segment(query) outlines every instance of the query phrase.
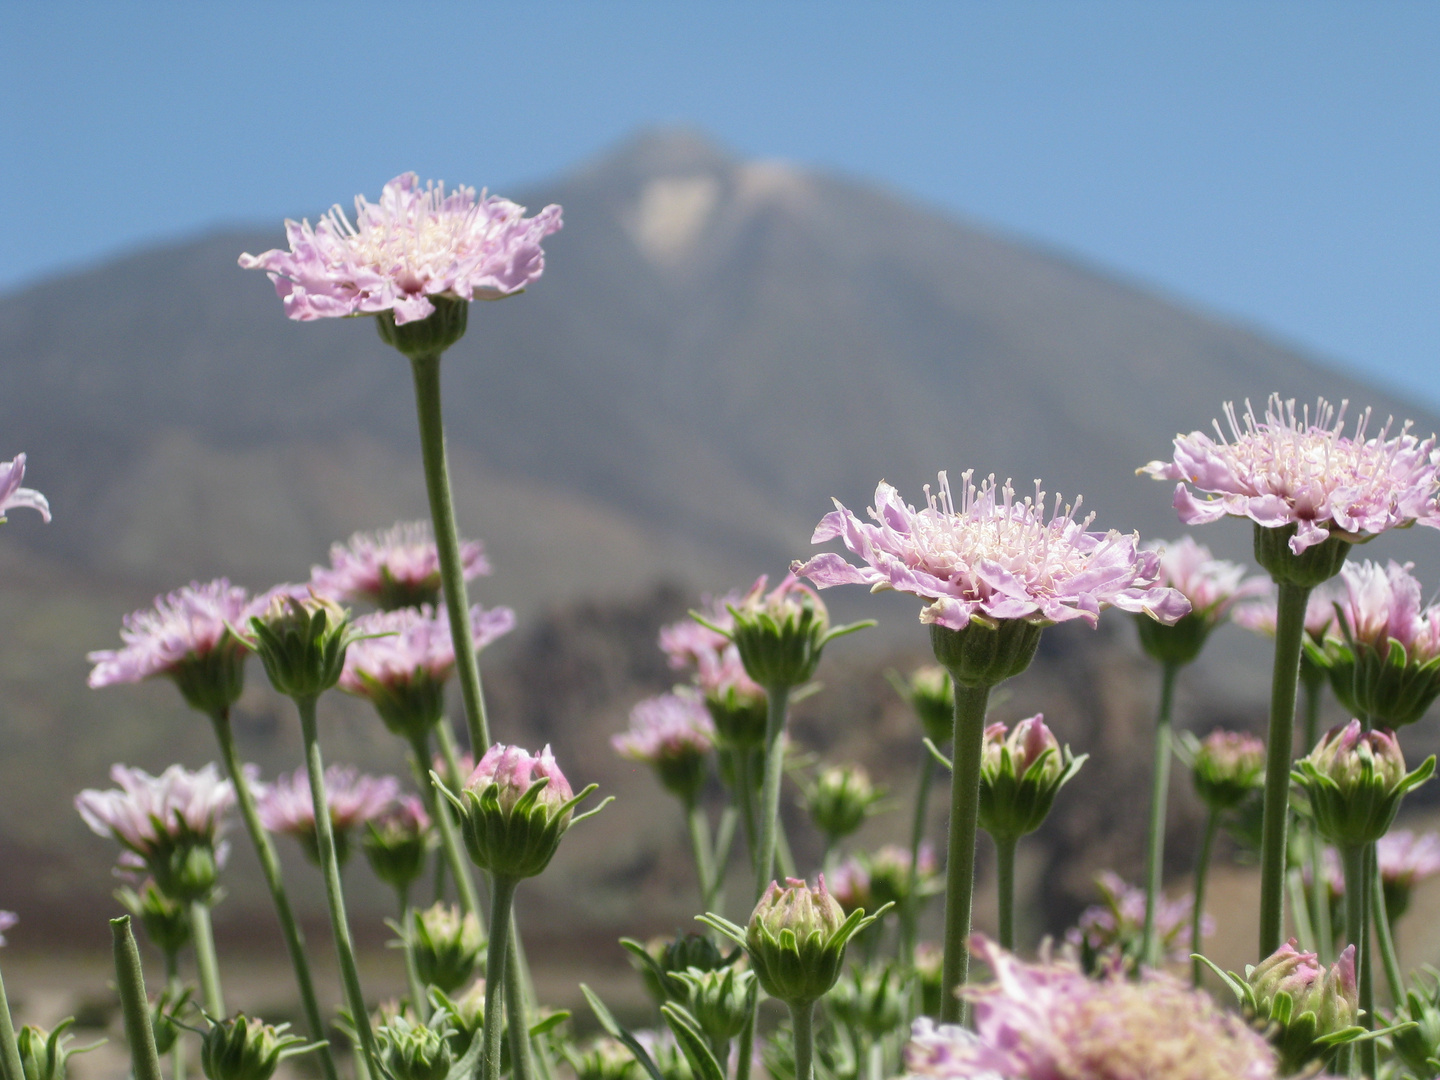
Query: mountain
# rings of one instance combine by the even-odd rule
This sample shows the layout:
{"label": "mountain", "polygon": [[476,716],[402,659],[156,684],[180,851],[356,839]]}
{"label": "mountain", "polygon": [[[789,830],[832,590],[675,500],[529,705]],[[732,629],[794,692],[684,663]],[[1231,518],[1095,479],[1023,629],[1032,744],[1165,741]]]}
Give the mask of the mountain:
{"label": "mountain", "polygon": [[[915,502],[939,469],[992,473],[1083,498],[1099,526],[1177,535],[1168,487],[1134,475],[1135,467],[1167,453],[1174,433],[1208,426],[1224,400],[1329,396],[1436,429],[1436,418],[1263,337],[1066,258],[850,180],[735,157],[691,132],[648,132],[538,190],[506,193],[532,207],[561,202],[567,225],[547,243],[547,273],[524,297],[473,308],[468,336],[445,357],[446,407],[462,526],[485,541],[499,572],[477,587],[483,601],[517,606],[523,632],[487,660],[499,687],[498,730],[519,735],[545,728],[545,685],[520,685],[506,665],[585,688],[563,711],[619,721],[642,687],[663,686],[669,674],[641,661],[628,682],[554,668],[585,622],[629,627],[583,656],[624,659],[699,589],[743,585],[809,551],[809,532],[835,496],[860,509],[883,476]],[[365,319],[290,324],[263,275],[238,270],[236,256],[284,243],[279,221],[133,255],[0,298],[0,454],[28,451],[31,483],[52,498],[56,521],[47,527],[18,512],[0,535],[0,613],[10,646],[1,660],[0,846],[54,912],[66,911],[75,883],[109,856],[83,835],[67,804],[77,786],[100,783],[112,759],[159,768],[178,755],[195,764],[209,756],[208,736],[165,686],[94,693],[83,688],[86,650],[113,645],[120,615],[183,581],[226,574],[256,589],[305,575],[334,539],[426,513],[408,371]],[[246,753],[275,769],[297,745],[287,713],[257,689],[247,701]],[[335,753],[393,767],[393,750],[350,703],[336,704]],[[891,599],[871,647],[913,652],[924,648],[912,604]],[[1248,708],[1264,675],[1250,648],[1229,645],[1249,673],[1224,689],[1233,712]],[[1376,544],[1376,556],[1418,558],[1423,572],[1440,570],[1428,533]],[[1226,556],[1246,557],[1250,533],[1232,523],[1203,537]],[[622,776],[598,738],[584,739],[587,769]],[[874,609],[868,596],[835,596],[845,612]]]}

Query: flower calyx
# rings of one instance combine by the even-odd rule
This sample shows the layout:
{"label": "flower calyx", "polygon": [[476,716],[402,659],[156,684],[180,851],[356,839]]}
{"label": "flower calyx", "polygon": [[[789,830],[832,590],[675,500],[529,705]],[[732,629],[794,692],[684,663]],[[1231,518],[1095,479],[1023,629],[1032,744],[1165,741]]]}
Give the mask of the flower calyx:
{"label": "flower calyx", "polygon": [[1389,829],[1405,794],[1426,781],[1435,772],[1436,760],[1432,754],[1415,771],[1407,773],[1402,752],[1392,732],[1380,729],[1364,731],[1358,719],[1331,730],[1308,756],[1297,761],[1291,776],[1307,795],[1318,830],[1322,837],[1344,850],[1377,841]]}
{"label": "flower calyx", "polygon": [[1216,729],[1200,741],[1190,732],[1180,732],[1177,739],[1177,754],[1191,769],[1194,786],[1198,795],[1210,810],[1220,813],[1236,809],[1256,791],[1263,787],[1265,763],[1265,745],[1262,740],[1245,733]]}
{"label": "flower calyx", "polygon": [[804,789],[804,805],[815,826],[833,843],[855,832],[869,816],[876,814],[887,793],[873,784],[863,766],[846,764],[823,767]]}
{"label": "flower calyx", "polygon": [[438,902],[429,908],[412,912],[410,922],[400,930],[411,948],[417,970],[423,984],[435,987],[445,994],[452,994],[468,983],[479,967],[483,958],[486,943],[475,915],[461,912],[455,905]]}
{"label": "flower calyx", "polygon": [[376,324],[380,339],[413,361],[436,360],[449,348],[463,337],[467,329],[469,302],[454,296],[435,294],[428,298],[435,310],[424,318],[397,324],[393,310],[386,310],[376,313]]}
{"label": "flower calyx", "polygon": [[340,681],[348,646],[361,636],[350,624],[348,611],[333,601],[310,593],[303,597],[281,587],[259,612],[249,619],[250,638],[246,642],[258,653],[269,679],[277,691],[296,700],[314,699]]}
{"label": "flower calyx", "polygon": [[953,737],[954,708],[953,685],[949,672],[940,665],[926,665],[916,669],[907,680],[892,670],[887,676],[899,696],[909,704],[919,720],[924,735],[938,746],[942,746]]}
{"label": "flower calyx", "polygon": [[1338,574],[1352,546],[1360,538],[1339,532],[1333,528],[1327,538],[1297,553],[1293,549],[1298,526],[1294,523],[1278,527],[1267,527],[1257,523],[1254,527],[1253,550],[1256,561],[1277,584],[1314,588]]}
{"label": "flower calyx", "polygon": [[83,1047],[73,1048],[69,1045],[74,1037],[66,1033],[76,1022],[73,1017],[61,1021],[53,1030],[48,1031],[36,1025],[26,1025],[16,1032],[15,1036],[25,1080],[66,1080],[68,1059],[73,1055],[94,1050],[104,1043],[104,1039]]}
{"label": "flower calyx", "polygon": [[307,1043],[302,1037],[289,1033],[289,1024],[269,1025],[257,1019],[247,1018],[243,1013],[227,1019],[210,1019],[211,1028],[204,1034],[201,1053],[201,1064],[207,1080],[270,1080],[280,1062],[318,1048],[321,1043]]}
{"label": "flower calyx", "polygon": [[937,623],[930,624],[931,645],[937,662],[947,670],[955,684],[968,688],[992,687],[1026,670],[1034,658],[1045,623],[1020,619],[995,620],[974,617],[959,631]]}
{"label": "flower calyx", "polygon": [[375,1034],[380,1068],[386,1073],[386,1080],[445,1080],[454,1064],[454,1058],[450,1038],[454,1032],[448,1025],[450,1018],[446,1010],[438,1009],[427,1024],[418,1023],[403,1015],[393,1016],[377,1028]]}
{"label": "flower calyx", "polygon": [[752,913],[747,927],[742,928],[710,912],[698,919],[745,948],[762,988],[770,995],[795,1008],[809,1005],[829,992],[841,974],[847,941],[888,911],[888,904],[869,916],[860,908],[845,916],[838,902],[826,890],[822,873],[813,888],[801,879],[788,879],[784,887],[773,881]]}
{"label": "flower calyx", "polygon": [[979,825],[998,841],[1013,841],[1039,828],[1049,813],[1059,791],[1080,769],[1089,755],[1074,756],[1067,745],[1062,748],[1044,722],[1043,713],[1018,722],[1009,732],[1002,722],[986,727],[982,752],[979,803]]}

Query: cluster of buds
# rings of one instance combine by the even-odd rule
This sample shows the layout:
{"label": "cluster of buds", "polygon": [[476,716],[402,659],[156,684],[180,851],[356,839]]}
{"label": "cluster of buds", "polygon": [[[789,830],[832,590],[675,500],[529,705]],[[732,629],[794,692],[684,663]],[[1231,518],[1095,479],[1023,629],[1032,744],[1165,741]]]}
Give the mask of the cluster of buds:
{"label": "cluster of buds", "polygon": [[728,956],[723,955],[708,935],[688,931],[671,939],[661,937],[644,944],[629,938],[621,938],[620,943],[632,956],[644,983],[657,1005],[684,1000],[681,984],[671,978],[685,971],[710,972],[728,969],[739,954],[739,949]]}
{"label": "cluster of buds", "polygon": [[564,833],[574,824],[599,811],[609,799],[585,814],[573,817],[574,808],[597,788],[592,784],[575,795],[547,745],[539,755],[532,755],[521,748],[496,743],[485,754],[458,794],[452,793],[434,773],[437,786],[457,810],[468,852],[476,865],[499,878],[514,880],[539,875],[551,860]]}
{"label": "cluster of buds", "polygon": [[1357,719],[1329,731],[1313,751],[1297,763],[1291,775],[1307,795],[1319,835],[1344,850],[1377,841],[1390,828],[1404,795],[1427,780],[1435,769],[1436,759],[1433,755],[1412,772],[1407,773],[1403,754],[1392,732],[1381,730],[1365,731]]}
{"label": "cluster of buds", "polygon": [[709,712],[693,693],[678,687],[676,692],[642,700],[631,710],[629,731],[612,737],[612,746],[621,756],[651,766],[663,787],[689,806],[698,799],[706,778],[706,761],[715,744],[715,729]]}
{"label": "cluster of buds", "polygon": [[1356,1024],[1359,1008],[1354,945],[1347,946],[1336,963],[1326,970],[1314,953],[1299,950],[1293,938],[1259,964],[1247,967],[1244,979],[1232,972],[1226,973],[1210,965],[1236,995],[1246,1015],[1263,1028],[1280,1059],[1280,1075],[1294,1075],[1315,1061],[1329,1062],[1337,1049],[1367,1032]]}
{"label": "cluster of buds", "polygon": [[682,1004],[713,1046],[719,1046],[740,1035],[753,1013],[758,986],[755,972],[728,965],[718,969],[704,970],[692,967],[672,972],[669,977],[673,984],[683,988]]}
{"label": "cluster of buds", "polygon": [[743,751],[759,747],[764,741],[768,705],[765,691],[746,672],[738,650],[730,638],[734,623],[730,608],[741,600],[739,592],[713,600],[706,598],[699,615],[662,627],[658,643],[674,669],[695,668],[695,681],[714,722],[718,743],[722,748]]}
{"label": "cluster of buds", "polygon": [[910,1004],[910,987],[900,968],[892,963],[879,966],[862,967],[854,966],[838,980],[827,1002],[827,1006],[839,1024],[849,1031],[862,1032],[872,1040],[883,1039],[905,1026]]}
{"label": "cluster of buds", "polygon": [[412,912],[409,923],[403,930],[422,983],[435,987],[447,995],[453,993],[470,981],[482,961],[485,943],[477,918],[473,914],[463,913],[453,905],[438,902],[429,908]]}
{"label": "cluster of buds", "polygon": [[805,808],[815,825],[831,845],[858,830],[867,817],[875,813],[877,805],[883,801],[886,792],[873,784],[867,771],[860,765],[837,765],[822,768],[805,790]]}
{"label": "cluster of buds", "polygon": [[639,1080],[642,1068],[630,1050],[617,1039],[604,1034],[591,1040],[582,1047],[564,1046],[562,1051],[567,1062],[574,1071],[577,1080]]}
{"label": "cluster of buds", "polygon": [[203,1039],[201,1062],[207,1080],[270,1080],[281,1061],[303,1054],[317,1048],[321,1044],[306,1044],[304,1039],[288,1032],[289,1024],[271,1025],[239,1014],[232,1018],[213,1020]]}
{"label": "cluster of buds", "polygon": [[907,680],[892,672],[889,679],[900,697],[907,702],[915,713],[925,736],[938,747],[945,745],[953,736],[954,716],[954,695],[952,677],[944,667],[932,664],[923,666],[913,671]]}
{"label": "cluster of buds", "polygon": [[1233,810],[1263,786],[1265,763],[1265,743],[1250,734],[1217,729],[1198,741],[1188,732],[1181,732],[1178,750],[1190,765],[1196,792],[1209,809],[1217,813]]}
{"label": "cluster of buds", "polygon": [[814,887],[799,879],[788,879],[785,887],[772,881],[752,913],[747,927],[742,928],[711,913],[699,918],[745,948],[762,989],[791,1007],[805,1007],[827,994],[841,974],[847,942],[886,911],[884,907],[871,916],[858,909],[847,915],[826,889],[822,873]]}
{"label": "cluster of buds", "polygon": [[1013,841],[1037,829],[1046,818],[1060,789],[1078,772],[1088,755],[1074,757],[1067,746],[1062,748],[1044,722],[1042,713],[1018,722],[1009,732],[1002,722],[986,727],[983,741],[979,801],[979,825],[999,841]]}

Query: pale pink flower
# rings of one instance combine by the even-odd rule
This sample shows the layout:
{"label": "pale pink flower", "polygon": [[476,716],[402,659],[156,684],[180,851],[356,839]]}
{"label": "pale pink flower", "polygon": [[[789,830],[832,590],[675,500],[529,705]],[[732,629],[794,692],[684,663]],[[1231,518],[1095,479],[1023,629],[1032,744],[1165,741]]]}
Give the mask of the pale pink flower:
{"label": "pale pink flower", "polygon": [[1163,1077],[1167,1080],[1271,1080],[1278,1074],[1275,1055],[1261,1035],[1250,1029],[1239,1015],[1221,1010],[1207,994],[1191,990],[1168,976],[1153,973],[1137,983],[1117,974],[1093,981],[1074,968],[1060,963],[1026,964],[978,935],[972,942],[973,951],[995,975],[992,983],[963,988],[961,994],[973,1004],[975,1031],[917,1019],[905,1055],[905,1075],[960,1080],[1134,1080]]}
{"label": "pale pink flower", "polygon": [[[745,672],[738,649],[726,635],[688,617],[663,627],[659,633],[659,647],[667,654],[671,668],[680,669],[695,666],[696,684],[707,697],[722,699],[732,690],[742,699],[759,699],[765,692]],[[703,596],[699,612],[709,624],[727,632],[734,628],[734,616],[730,609],[744,601],[744,594],[736,590],[719,597]]]}
{"label": "pale pink flower", "polygon": [[1176,541],[1155,541],[1145,545],[1146,549],[1155,550],[1159,555],[1159,582],[1177,590],[1190,601],[1192,613],[1215,623],[1223,619],[1236,603],[1263,595],[1273,586],[1271,580],[1265,576],[1246,577],[1246,568],[1232,562],[1214,558],[1209,548],[1187,535]]}
{"label": "pale pink flower", "polygon": [[476,195],[474,188],[460,187],[447,193],[442,184],[431,182],[422,187],[416,174],[406,173],[385,184],[378,204],[357,195],[353,226],[337,204],[315,225],[285,221],[290,251],[272,250],[258,256],[240,255],[239,266],[267,271],[292,320],[309,320],[393,310],[396,325],[424,318],[436,310],[430,296],[443,295],[464,299],[496,299],[518,292],[540,277],[544,268],[543,238],[561,228],[561,207],[551,204],[533,218],[524,218],[524,208],[497,196]]}
{"label": "pale pink flower", "polygon": [[[361,774],[352,767],[330,765],[324,772],[324,786],[332,827],[338,833],[346,832],[356,826],[378,818],[389,810],[400,796],[400,783],[391,776],[375,777]],[[280,776],[273,784],[259,785],[255,793],[260,820],[267,830],[306,839],[315,835],[314,804],[307,771],[303,766],[293,774]]]}
{"label": "pale pink flower", "polygon": [[3,933],[14,927],[18,922],[18,917],[15,913],[8,911],[0,910],[0,946],[7,944]]}
{"label": "pale pink flower", "polygon": [[[1275,633],[1277,613],[1277,590],[1272,580],[1266,589],[1254,598],[1238,603],[1230,612],[1231,621],[1250,631],[1272,637]],[[1332,579],[1312,589],[1308,597],[1305,619],[1305,632],[1318,644],[1335,621],[1334,605],[1344,591],[1340,582]]]}
{"label": "pale pink flower", "polygon": [[[446,681],[453,670],[456,658],[448,615],[443,607],[437,611],[427,605],[417,608],[404,608],[368,614],[357,619],[351,624],[356,633],[367,635],[349,645],[339,683],[340,689],[362,697],[369,697],[376,685],[391,689],[410,685],[423,680]],[[516,621],[514,611],[506,606],[487,610],[476,604],[471,610],[471,624],[475,649],[479,651],[513,629]]]}
{"label": "pale pink flower", "polygon": [[1418,834],[1408,829],[1397,829],[1389,832],[1378,841],[1376,855],[1380,875],[1386,883],[1410,888],[1419,881],[1440,873],[1440,834],[1433,831]]}
{"label": "pale pink flower", "polygon": [[1139,549],[1137,536],[1087,531],[1093,516],[1076,521],[1080,502],[1047,515],[1044,492],[1037,487],[1036,497],[1017,500],[1009,483],[997,489],[992,478],[976,489],[968,471],[962,476],[962,500],[957,508],[945,472],[940,474],[938,495],[926,487],[927,505],[919,510],[905,504],[894,487],[881,481],[869,514],[877,524],[865,524],[842,505],[821,520],[811,540],[816,544],[839,538],[869,565],[856,568],[837,554],[823,553],[793,568],[821,588],[851,583],[912,593],[927,601],[920,621],[961,631],[972,621],[1022,620],[1046,625],[1081,618],[1094,625],[1102,608],[1112,606],[1173,623],[1190,611],[1181,593],[1158,584],[1159,556]]}
{"label": "pale pink flower", "polygon": [[49,505],[45,496],[36,490],[20,486],[25,474],[26,455],[19,452],[12,461],[0,462],[0,521],[4,521],[4,515],[7,510],[15,508],[26,508],[36,510],[47,524],[51,519]]}
{"label": "pale pink flower", "polygon": [[223,830],[223,817],[236,801],[232,783],[222,778],[213,762],[194,772],[174,764],[155,777],[140,769],[117,764],[112,767],[110,775],[119,788],[106,790],[86,789],[74,801],[81,818],[98,835],[114,839],[124,847],[145,859],[178,841],[196,840],[213,846]]}
{"label": "pale pink flower", "polygon": [[[1137,954],[1144,927],[1146,898],[1144,889],[1130,885],[1113,872],[1106,870],[1097,875],[1096,881],[1103,899],[1102,904],[1089,907],[1081,915],[1077,926],[1067,931],[1066,940],[1069,945],[1083,949],[1099,961],[1119,961]],[[1183,961],[1191,952],[1191,917],[1194,903],[1193,895],[1188,893],[1177,899],[1157,897],[1156,932],[1168,962]],[[1202,937],[1213,933],[1213,919],[1202,915]]]}
{"label": "pale pink flower", "polygon": [[746,672],[737,647],[729,643],[726,648],[716,653],[700,655],[696,676],[696,684],[708,698],[726,700],[732,691],[739,700],[763,700],[766,693]]}
{"label": "pale pink flower", "polygon": [[[1294,400],[1282,401],[1277,393],[1269,398],[1263,419],[1258,419],[1248,401],[1242,418],[1229,402],[1224,407],[1231,438],[1215,423],[1218,441],[1199,431],[1175,437],[1172,461],[1152,461],[1140,470],[1156,479],[1178,481],[1173,504],[1186,525],[1209,523],[1227,515],[1245,517],[1268,529],[1297,526],[1288,546],[1296,555],[1334,535],[1351,542],[1362,542],[1390,528],[1417,523],[1440,528],[1440,508],[1437,503],[1439,453],[1433,436],[1422,441],[1409,433],[1409,421],[1392,439],[1389,421],[1376,436],[1367,438],[1370,410],[1363,412],[1351,437],[1343,435],[1345,401],[1338,412],[1321,398],[1312,417],[1308,407],[1297,414]],[[1197,498],[1188,485],[1212,498]]]}
{"label": "pale pink flower", "polygon": [[203,662],[219,648],[243,648],[229,628],[242,629],[250,609],[246,591],[222,578],[204,584],[194,583],[156,599],[153,608],[137,611],[123,617],[121,633],[123,648],[116,650],[101,650],[88,653],[87,658],[94,666],[87,681],[95,688],[122,683],[135,683],[157,675],[174,675],[184,665]]}
{"label": "pale pink flower", "polygon": [[[330,550],[330,567],[312,567],[311,585],[318,594],[348,602],[369,602],[387,608],[435,603],[441,591],[441,573],[438,551],[429,522],[396,523],[392,528],[372,533],[356,532],[346,544],[333,544]],[[463,541],[460,547],[462,568],[466,581],[492,572],[479,541]]]}
{"label": "pale pink flower", "polygon": [[544,778],[548,781],[538,798],[538,803],[552,807],[559,806],[573,797],[571,786],[559,767],[548,745],[536,756],[519,747],[496,743],[489,748],[464,784],[465,789],[480,795],[492,784],[497,785],[500,805],[507,810],[511,809],[534,782]]}
{"label": "pale pink flower", "polygon": [[[1422,664],[1440,655],[1440,605],[1423,606],[1421,586],[1411,573],[1413,563],[1400,564],[1391,560],[1385,568],[1368,561],[1345,564],[1341,568],[1341,578],[1344,588],[1338,599],[1340,610],[1352,636],[1358,643],[1371,646],[1383,656],[1387,653],[1390,640],[1398,641],[1405,649],[1411,663]],[[1339,626],[1331,626],[1328,637],[1343,641],[1343,632]]]}
{"label": "pale pink flower", "polygon": [[851,856],[837,866],[831,874],[829,880],[830,893],[847,914],[857,909],[873,910],[875,906],[872,896],[870,875],[867,865],[855,856]]}
{"label": "pale pink flower", "polygon": [[658,765],[675,759],[702,756],[714,748],[715,728],[709,712],[692,692],[686,694],[670,693],[642,700],[631,709],[629,730],[611,737],[611,745],[622,757],[652,765]]}

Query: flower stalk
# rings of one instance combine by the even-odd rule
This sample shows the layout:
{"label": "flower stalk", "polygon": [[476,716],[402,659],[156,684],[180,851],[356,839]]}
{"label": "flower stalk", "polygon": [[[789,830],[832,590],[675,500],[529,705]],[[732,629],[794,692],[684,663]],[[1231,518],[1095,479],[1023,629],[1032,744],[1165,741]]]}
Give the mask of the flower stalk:
{"label": "flower stalk", "polygon": [[[1151,809],[1148,828],[1145,914],[1142,945],[1143,960],[1149,967],[1158,968],[1161,960],[1161,950],[1156,930],[1156,914],[1163,883],[1165,833],[1172,750],[1172,719],[1174,687],[1180,664],[1167,662],[1162,665],[1161,692],[1155,732]],[[1001,947],[1013,951],[1013,943],[1005,941],[1002,934]],[[1195,919],[1200,919],[1201,907],[1197,896]],[[1199,936],[1191,938],[1195,948],[1199,948]]]}
{"label": "flower stalk", "polygon": [[464,856],[450,806],[446,800],[439,798],[428,771],[431,760],[427,735],[419,732],[412,741],[412,753],[415,759],[416,776],[426,811],[439,829],[444,860],[456,882],[461,907],[467,913],[480,918],[480,903],[468,862]]}
{"label": "flower stalk", "polygon": [[929,811],[930,796],[937,764],[928,749],[923,748],[909,848],[910,862],[910,879],[908,884],[906,900],[900,911],[901,957],[912,957],[916,938],[916,930],[921,903],[917,888],[919,869],[919,852],[924,839]]}
{"label": "flower stalk", "polygon": [[1009,952],[1015,949],[1015,853],[1017,841],[1014,837],[995,837],[997,883],[999,910],[999,944]]}
{"label": "flower stalk", "polygon": [[1375,939],[1382,962],[1392,1003],[1397,1007],[1406,1001],[1404,983],[1393,935],[1393,930],[1387,909],[1382,877],[1379,868],[1378,853],[1371,855],[1371,889],[1370,904],[1375,931]]}
{"label": "flower stalk", "polygon": [[209,1014],[218,1019],[227,1016],[223,997],[209,906],[204,899],[196,899],[189,904],[189,919],[198,972],[206,1009]]}
{"label": "flower stalk", "polygon": [[959,1023],[963,1004],[954,992],[968,981],[969,955],[975,873],[975,853],[979,812],[979,791],[986,713],[990,690],[989,683],[969,687],[957,677],[954,684],[953,768],[952,772],[944,924],[944,957],[941,1017],[943,1023]]}
{"label": "flower stalk", "polygon": [[[137,946],[130,926],[131,920],[128,915],[111,920],[113,950],[117,979],[117,988],[121,1003],[127,1042],[130,1050],[134,1080],[163,1080],[144,985],[143,970]],[[18,1064],[18,1052],[16,1063],[7,1070],[14,1078],[24,1078],[24,1073]]]}
{"label": "flower stalk", "polygon": [[4,986],[3,975],[0,975],[0,1061],[4,1066],[4,1075],[23,1077],[24,1075],[16,1036]]}
{"label": "flower stalk", "polygon": [[[1215,837],[1218,829],[1219,814],[1213,806],[1207,809],[1207,815],[1194,873],[1194,898],[1192,907],[1190,943],[1192,951],[1198,954],[1203,951],[1202,933],[1205,893]],[[1203,965],[1199,958],[1192,959],[1192,984],[1196,989],[1200,988],[1202,981]]]}
{"label": "flower stalk", "polygon": [[803,1004],[790,1004],[789,1009],[792,1021],[795,1057],[795,1072],[796,1080],[814,1080],[814,1019],[815,1003],[811,1001]]}
{"label": "flower stalk", "polygon": [[784,755],[783,739],[790,685],[782,684],[766,688],[768,704],[760,814],[760,839],[756,863],[756,898],[762,896],[774,875],[779,825],[780,786],[783,777]]}
{"label": "flower stalk", "polygon": [[[511,924],[512,903],[518,879],[491,874],[491,916],[492,936],[488,945],[483,1036],[483,1049],[475,1080],[499,1080],[502,1025],[504,1010],[503,992]],[[511,1017],[511,1024],[523,1022],[523,1018]]]}
{"label": "flower stalk", "polygon": [[[1369,894],[1367,872],[1369,864],[1367,849],[1370,845],[1348,845],[1343,848],[1341,853],[1346,885],[1345,913],[1346,917],[1346,937],[1356,950],[1356,966],[1359,973],[1359,1007],[1362,1012],[1361,1021],[1366,1029],[1372,1029],[1374,1019],[1373,982],[1370,971],[1370,945],[1368,932]],[[1359,1053],[1362,1074],[1372,1077],[1376,1076],[1376,1053],[1373,1039],[1360,1044]]]}

